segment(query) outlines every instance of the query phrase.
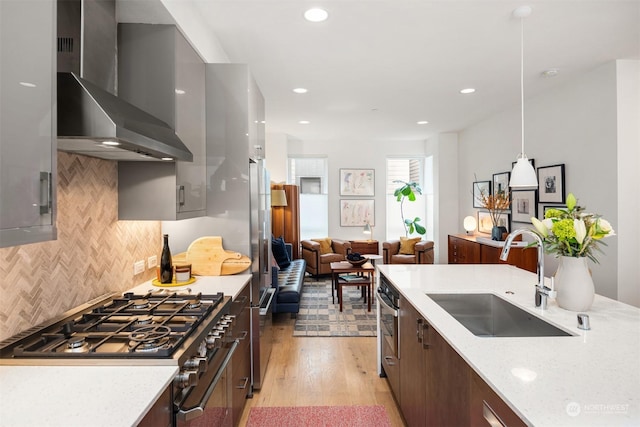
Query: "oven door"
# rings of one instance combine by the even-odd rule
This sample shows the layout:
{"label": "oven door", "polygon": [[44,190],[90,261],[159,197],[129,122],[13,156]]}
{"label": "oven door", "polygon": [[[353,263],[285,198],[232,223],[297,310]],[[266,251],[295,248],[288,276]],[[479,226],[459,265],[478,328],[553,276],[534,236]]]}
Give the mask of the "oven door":
{"label": "oven door", "polygon": [[197,384],[192,387],[187,391],[183,391],[174,401],[175,419],[174,425],[178,427],[198,427],[211,426],[232,427],[232,405],[231,401],[232,391],[230,362],[239,343],[237,339],[230,343],[226,343],[210,360],[207,369],[200,377]]}

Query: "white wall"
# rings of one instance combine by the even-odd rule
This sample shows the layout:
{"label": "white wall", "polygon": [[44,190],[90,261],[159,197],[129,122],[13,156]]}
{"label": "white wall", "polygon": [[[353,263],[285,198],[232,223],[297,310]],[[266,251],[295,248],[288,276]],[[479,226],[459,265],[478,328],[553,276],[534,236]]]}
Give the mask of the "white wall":
{"label": "white wall", "polygon": [[434,237],[435,263],[447,264],[448,260],[448,235],[457,233],[458,228],[461,227],[461,220],[458,195],[458,133],[444,133],[429,139],[425,145],[426,154],[433,156],[434,182]]}
{"label": "white wall", "polygon": [[618,299],[622,301],[640,307],[640,244],[640,225],[638,219],[640,215],[640,192],[638,188],[640,179],[640,61],[627,61],[617,61],[618,153],[617,159],[618,165],[617,173],[618,183],[618,215],[617,228],[619,248],[618,255]]}
{"label": "white wall", "polygon": [[[529,158],[534,158],[537,167],[565,163],[565,184],[567,192],[573,192],[589,211],[599,213],[609,220],[616,229],[618,216],[617,166],[616,65],[612,62],[604,65],[562,87],[557,88],[525,102],[525,151]],[[520,150],[520,123],[519,105],[510,110],[494,116],[461,132],[459,140],[459,171],[458,196],[460,207],[459,218],[473,214],[471,189],[475,174],[479,180],[491,180],[493,173],[508,171]],[[605,254],[599,256],[600,264],[590,264],[596,286],[596,292],[613,298],[617,298],[618,237],[613,237],[606,240]],[[545,260],[547,276],[552,275],[557,267],[557,261],[548,255]],[[531,226],[523,223],[513,223],[515,229]]]}

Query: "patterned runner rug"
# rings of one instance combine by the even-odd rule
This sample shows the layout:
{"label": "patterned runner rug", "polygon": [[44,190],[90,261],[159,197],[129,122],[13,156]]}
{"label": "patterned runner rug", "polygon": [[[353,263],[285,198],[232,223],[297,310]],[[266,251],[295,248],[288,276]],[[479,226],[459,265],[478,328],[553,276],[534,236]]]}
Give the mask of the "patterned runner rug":
{"label": "patterned runner rug", "polygon": [[293,407],[252,407],[248,418],[247,427],[319,427],[323,426],[330,427],[392,427],[384,406],[377,405],[375,406],[315,406]]}
{"label": "patterned runner rug", "polygon": [[339,312],[339,306],[336,290],[335,303],[332,303],[331,292],[331,280],[327,278],[318,280],[306,276],[302,291],[300,310],[296,319],[293,336],[376,336],[376,299],[372,296],[372,307],[370,312],[367,311],[367,305],[361,295],[361,290],[354,286],[343,287],[343,311]]}

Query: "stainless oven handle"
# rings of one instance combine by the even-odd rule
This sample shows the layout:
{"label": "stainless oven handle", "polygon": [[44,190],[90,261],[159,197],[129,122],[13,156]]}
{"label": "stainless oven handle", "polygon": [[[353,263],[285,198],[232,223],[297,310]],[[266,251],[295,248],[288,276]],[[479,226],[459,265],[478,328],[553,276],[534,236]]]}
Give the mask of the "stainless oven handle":
{"label": "stainless oven handle", "polygon": [[379,303],[387,309],[393,312],[394,317],[398,317],[398,309],[395,308],[387,304],[382,297],[381,298],[379,291],[376,295],[376,297]]}
{"label": "stainless oven handle", "polygon": [[220,367],[206,391],[203,398],[197,407],[185,411],[183,410],[179,410],[176,415],[181,421],[187,421],[202,416],[204,413],[204,408],[223,374],[231,360],[236,349],[239,344],[239,340],[234,340]]}

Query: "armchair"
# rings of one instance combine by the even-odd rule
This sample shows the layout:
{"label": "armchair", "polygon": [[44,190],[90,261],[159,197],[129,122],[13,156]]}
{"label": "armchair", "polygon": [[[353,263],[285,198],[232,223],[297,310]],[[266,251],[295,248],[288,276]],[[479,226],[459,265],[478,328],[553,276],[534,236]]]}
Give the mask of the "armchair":
{"label": "armchair", "polygon": [[330,264],[333,262],[345,261],[346,257],[351,251],[351,245],[349,241],[328,238],[324,239],[301,240],[302,252],[302,256],[306,263],[306,271],[313,276],[331,274],[331,269]]}
{"label": "armchair", "polygon": [[385,264],[434,264],[434,242],[422,240],[416,243],[413,254],[400,254],[401,240],[391,240],[389,241],[383,242],[383,259]]}

